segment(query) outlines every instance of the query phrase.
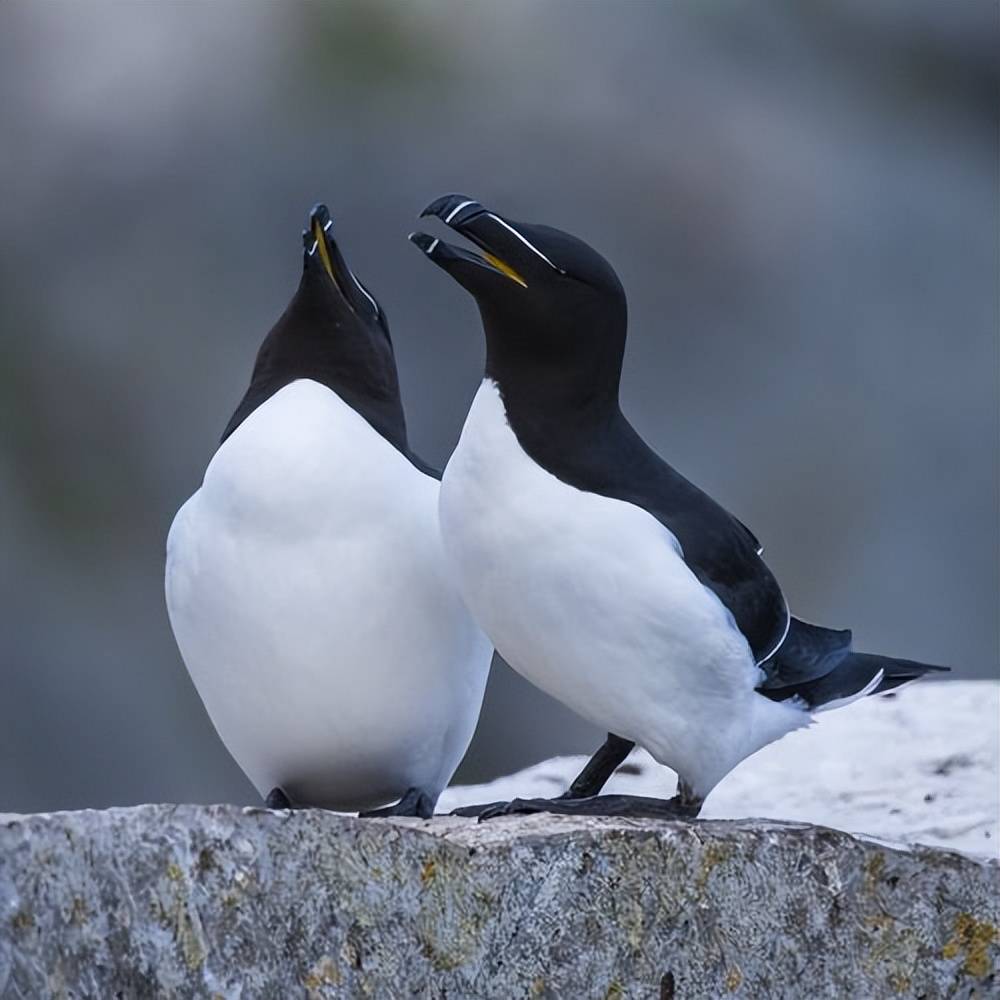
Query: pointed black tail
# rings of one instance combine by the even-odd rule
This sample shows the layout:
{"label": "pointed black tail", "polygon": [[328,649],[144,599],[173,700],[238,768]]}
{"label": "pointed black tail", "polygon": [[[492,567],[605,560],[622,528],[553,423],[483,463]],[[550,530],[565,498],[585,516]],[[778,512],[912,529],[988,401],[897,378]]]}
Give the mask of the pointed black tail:
{"label": "pointed black tail", "polygon": [[798,697],[810,711],[831,709],[866,695],[884,693],[931,672],[947,672],[950,668],[883,656],[851,651],[851,632],[826,629],[793,619],[786,641],[771,660],[762,665],[768,677],[758,690],[771,700],[783,701]]}

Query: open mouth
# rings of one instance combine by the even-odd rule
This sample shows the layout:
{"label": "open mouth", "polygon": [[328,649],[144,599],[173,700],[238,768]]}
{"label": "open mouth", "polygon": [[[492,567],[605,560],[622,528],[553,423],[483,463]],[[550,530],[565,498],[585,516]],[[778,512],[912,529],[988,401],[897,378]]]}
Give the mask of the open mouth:
{"label": "open mouth", "polygon": [[525,242],[521,236],[500,218],[486,209],[478,202],[460,195],[448,195],[438,199],[421,212],[421,217],[433,216],[438,218],[454,231],[475,245],[475,250],[451,244],[422,232],[411,233],[409,239],[433,261],[444,266],[450,261],[463,261],[501,275],[524,288],[528,287],[527,281],[513,266],[496,254],[484,237],[470,224],[485,217],[509,230]]}
{"label": "open mouth", "polygon": [[327,234],[332,227],[332,219],[326,206],[318,203],[313,209],[310,215],[309,229],[303,232],[303,236],[307,251],[310,255],[317,254],[330,279],[340,286],[334,270],[331,253],[331,246],[332,240],[328,241]]}
{"label": "open mouth", "polygon": [[378,317],[380,309],[377,302],[357,278],[347,264],[332,233],[333,221],[325,204],[316,204],[310,214],[308,228],[303,230],[303,244],[307,257],[316,258],[341,295],[356,311],[365,303]]}

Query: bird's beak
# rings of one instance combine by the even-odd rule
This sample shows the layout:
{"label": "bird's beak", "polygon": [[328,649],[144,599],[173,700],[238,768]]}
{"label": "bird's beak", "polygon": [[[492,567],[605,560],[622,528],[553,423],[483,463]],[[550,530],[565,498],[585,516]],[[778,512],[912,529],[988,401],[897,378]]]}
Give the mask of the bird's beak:
{"label": "bird's beak", "polygon": [[339,293],[348,303],[355,312],[364,315],[365,311],[379,315],[379,307],[373,296],[364,288],[348,266],[332,233],[333,221],[325,204],[317,204],[311,211],[307,228],[303,230],[304,262],[305,269],[314,268],[321,269],[333,283]]}
{"label": "bird's beak", "polygon": [[329,277],[336,282],[331,255],[331,239],[328,243],[327,232],[332,226],[332,220],[325,205],[318,205],[310,215],[310,227],[315,246],[319,254],[322,263]]}
{"label": "bird's beak", "polygon": [[528,288],[531,267],[536,265],[531,253],[546,260],[511,224],[473,199],[453,194],[437,199],[421,212],[421,217],[434,216],[475,245],[479,252],[450,244],[422,232],[410,234],[410,240],[432,260],[474,294],[497,281],[514,283],[522,288]]}

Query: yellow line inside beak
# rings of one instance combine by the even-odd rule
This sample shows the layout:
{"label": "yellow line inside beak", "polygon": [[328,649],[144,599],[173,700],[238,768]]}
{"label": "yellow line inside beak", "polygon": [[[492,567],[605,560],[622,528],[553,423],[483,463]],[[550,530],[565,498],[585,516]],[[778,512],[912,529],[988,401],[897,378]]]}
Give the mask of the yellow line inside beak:
{"label": "yellow line inside beak", "polygon": [[319,253],[323,264],[331,280],[336,280],[334,274],[332,264],[326,244],[325,237],[321,226],[318,220],[313,222],[313,234],[317,244]]}
{"label": "yellow line inside beak", "polygon": [[487,252],[483,251],[484,258],[494,267],[508,277],[523,287],[527,287],[526,281],[511,267],[506,263],[497,257]]}

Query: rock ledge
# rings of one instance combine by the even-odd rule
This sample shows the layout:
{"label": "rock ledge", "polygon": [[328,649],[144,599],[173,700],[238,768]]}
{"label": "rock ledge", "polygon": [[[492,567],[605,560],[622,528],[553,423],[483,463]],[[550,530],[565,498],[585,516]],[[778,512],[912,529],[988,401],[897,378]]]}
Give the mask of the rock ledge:
{"label": "rock ledge", "polygon": [[479,824],[455,819],[364,821],[327,813],[282,813],[223,806],[146,806],[134,808],[5,818],[0,825],[0,998],[262,997],[619,998],[814,997],[979,997],[1000,995],[998,864],[930,848],[895,849],[823,828],[763,821],[672,823],[535,816]]}

